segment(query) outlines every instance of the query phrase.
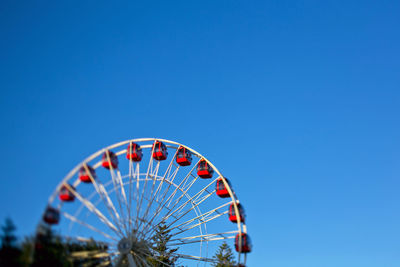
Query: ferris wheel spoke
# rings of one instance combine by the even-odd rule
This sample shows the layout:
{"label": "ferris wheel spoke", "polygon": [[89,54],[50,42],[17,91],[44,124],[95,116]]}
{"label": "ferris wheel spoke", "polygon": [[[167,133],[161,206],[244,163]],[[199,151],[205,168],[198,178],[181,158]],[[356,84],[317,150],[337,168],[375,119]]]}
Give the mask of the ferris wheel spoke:
{"label": "ferris wheel spoke", "polygon": [[178,186],[177,185],[175,189],[172,193],[168,198],[162,205],[161,207],[156,210],[155,215],[159,215],[158,214],[162,209],[166,207],[167,209],[169,206],[170,205],[166,206],[168,202],[168,201],[172,200],[175,195],[179,190],[187,177],[185,177]]}
{"label": "ferris wheel spoke", "polygon": [[[164,266],[172,266],[174,265],[170,265],[161,261],[152,255],[144,252],[141,253],[147,256],[147,257],[152,259],[156,261]],[[145,261],[147,267],[148,266],[152,266],[150,265],[146,262]]]}
{"label": "ferris wheel spoke", "polygon": [[[128,209],[128,213],[129,219],[128,217],[129,223],[129,232],[131,232],[132,228],[132,219],[131,221],[132,213],[131,215],[132,209],[132,204],[134,187],[133,179],[136,175],[135,173],[135,168],[132,160],[129,160],[129,196]],[[136,169],[138,169],[139,165],[137,162],[137,167]]]}
{"label": "ferris wheel spoke", "polygon": [[190,226],[181,230],[178,232],[171,234],[173,236],[178,235],[192,229],[196,227],[198,227],[206,223],[216,219],[223,215],[228,214],[229,211],[225,211],[225,212],[220,213],[213,216],[205,220],[200,220],[202,221],[198,223]]}
{"label": "ferris wheel spoke", "polygon": [[203,213],[202,214],[184,222],[178,225],[168,229],[171,231],[172,231],[177,228],[183,227],[191,223],[196,220],[200,219],[200,221],[207,220],[209,219],[209,216],[215,213],[216,213],[221,215],[229,213],[227,212],[229,211],[221,212],[219,210],[227,206],[233,202],[230,201],[218,207]]}
{"label": "ferris wheel spoke", "polygon": [[99,195],[101,200],[107,209],[108,212],[115,223],[120,232],[122,232],[121,225],[123,225],[122,217],[120,216],[115,207],[105,187],[101,182],[100,180],[94,180],[93,184],[95,188],[95,190],[98,194]]}
{"label": "ferris wheel spoke", "polygon": [[[136,232],[139,232],[139,237],[141,233],[142,235],[144,231],[144,230],[149,228],[152,229],[153,227],[153,225],[145,220],[145,219],[141,217],[137,217],[136,220],[137,220],[141,223],[145,225],[142,232],[137,231],[140,229],[135,229]],[[111,194],[116,190],[118,190],[118,188],[114,188],[114,187],[107,191],[106,190],[107,194]],[[149,199],[145,196],[142,198],[146,201],[149,201]],[[130,183],[128,182],[130,181],[123,183],[123,187],[124,186]],[[171,210],[169,208],[165,208],[169,211]],[[98,204],[100,201],[99,199],[99,201],[94,204]],[[165,182],[169,183],[171,182],[167,181]],[[174,216],[173,216],[173,218],[178,218]],[[153,201],[157,202],[159,204],[156,200]]]}
{"label": "ferris wheel spoke", "polygon": [[[181,188],[182,184],[188,179],[195,166],[194,166],[189,173],[181,182],[178,186],[174,186],[176,187],[174,191],[173,192],[163,204],[161,207],[162,208],[157,209],[152,219],[153,219],[160,213],[163,208],[167,208],[168,209],[170,210],[168,211],[166,215],[170,214],[173,208],[171,208],[169,209],[169,204],[170,204],[173,198],[179,190],[182,192],[182,195],[186,195],[185,194]],[[170,216],[166,217],[164,217],[162,221],[166,221]],[[160,221],[160,223],[155,226],[157,226],[161,223]],[[169,203],[168,205],[166,204]]]}
{"label": "ferris wheel spoke", "polygon": [[[204,201],[209,197],[212,195],[212,191],[211,193],[206,196],[206,197],[202,199],[203,200],[194,204],[192,204],[192,207],[179,216],[178,215],[178,219],[177,217],[173,222],[169,223],[168,227],[169,227],[178,221],[187,214],[191,211],[197,207]],[[174,212],[169,215],[171,215],[176,212],[174,210]],[[185,205],[186,206],[187,202]]]}
{"label": "ferris wheel spoke", "polygon": [[100,180],[96,181],[93,177],[87,166],[86,162],[84,165],[83,165],[86,171],[89,175],[89,177],[95,189],[95,190],[100,197],[103,203],[106,207],[108,212],[113,220],[116,224],[120,232],[121,231],[122,232],[120,228],[121,219],[112,202],[108,194]]}
{"label": "ferris wheel spoke", "polygon": [[[130,210],[128,206],[127,195],[126,197],[125,187],[123,186],[122,177],[120,172],[117,168],[117,173],[118,181],[121,186],[120,185],[121,193],[123,198],[122,201],[125,205],[125,209],[126,208],[128,213],[130,213]],[[127,229],[130,228],[130,227],[125,224],[127,223],[125,223],[123,224],[126,231],[127,235],[129,235],[129,231],[131,231]],[[121,212],[122,214],[122,211]]]}
{"label": "ferris wheel spoke", "polygon": [[128,226],[129,229],[128,234],[129,232],[130,234],[132,225],[131,220],[131,211],[132,197],[133,177],[134,173],[133,172],[133,164],[132,160],[129,160],[129,171],[128,175],[129,179],[129,183],[128,200],[129,198],[128,207]]}
{"label": "ferris wheel spoke", "polygon": [[228,239],[232,239],[235,238],[237,233],[239,233],[238,229],[233,231],[225,232],[221,233],[209,234],[193,236],[190,236],[181,238],[171,239],[170,242],[172,242],[168,245],[172,246],[176,246],[188,244],[193,243],[202,242],[207,241],[205,242],[212,241]]}
{"label": "ferris wheel spoke", "polygon": [[[156,226],[152,225],[150,221],[147,221],[143,218],[139,218],[137,219],[143,222],[143,226],[142,231],[138,231],[141,229],[137,229],[138,233],[138,238],[142,237],[147,240],[146,237],[151,230],[155,230],[157,225]],[[147,200],[146,197],[145,199]],[[175,216],[174,218],[176,218]]]}
{"label": "ferris wheel spoke", "polygon": [[171,176],[167,177],[167,179],[166,179],[168,184],[167,188],[165,191],[165,193],[162,198],[160,202],[158,198],[158,197],[155,199],[158,204],[152,217],[149,222],[152,223],[153,221],[159,214],[162,210],[163,207],[161,207],[169,190],[169,189],[173,183],[174,180],[179,170],[179,165],[172,174]]}
{"label": "ferris wheel spoke", "polygon": [[[157,180],[157,177],[160,165],[160,161],[158,161],[154,170],[151,174],[150,177],[151,177],[153,181],[151,189],[151,193],[150,194],[151,198],[150,201],[147,201],[147,206],[142,217],[145,218],[147,217],[149,209],[152,204],[154,198],[152,197],[154,192],[154,188]],[[139,229],[141,225],[139,225],[138,227]]]}
{"label": "ferris wheel spoke", "polygon": [[121,191],[125,192],[121,187],[120,180],[118,179],[118,175],[115,175],[114,169],[112,166],[110,158],[108,158],[110,167],[110,174],[113,185],[115,189],[115,197],[116,197],[120,212],[122,217],[121,218],[121,222],[122,226],[128,235],[128,229],[127,231],[126,225],[122,218],[125,218],[124,211],[122,203],[123,203],[123,200],[120,194],[122,194],[117,189],[119,186]]}
{"label": "ferris wheel spoke", "polygon": [[[192,201],[196,198],[200,196],[202,193],[206,191],[208,187],[215,183],[215,181],[219,178],[216,178],[216,179],[207,185],[197,193],[185,202],[179,207],[171,213],[170,213],[166,215],[166,219],[167,219],[173,214],[183,209],[188,203]],[[206,199],[203,199],[202,201],[196,204],[196,206],[197,206]],[[211,193],[207,195],[207,198],[212,195],[211,194]],[[192,209],[193,209],[192,207],[189,211]]]}
{"label": "ferris wheel spoke", "polygon": [[179,253],[171,253],[172,255],[176,255],[177,257],[191,260],[201,261],[206,262],[217,263],[217,261],[215,259],[203,257],[197,256],[187,255]]}
{"label": "ferris wheel spoke", "polygon": [[84,198],[78,193],[73,189],[71,187],[69,184],[65,184],[65,185],[69,191],[73,193],[75,197],[79,199],[87,208],[89,210],[97,216],[101,222],[105,223],[108,227],[112,229],[117,235],[122,235],[123,237],[123,233],[119,230],[108,220],[106,216],[105,216],[89,201]]}
{"label": "ferris wheel spoke", "polygon": [[[179,188],[186,189],[186,193],[188,191],[193,184],[194,183],[193,181],[196,181],[198,177],[194,176],[193,175],[192,173],[194,169],[195,169],[197,165],[200,160],[195,164],[194,165],[190,171],[185,177],[182,181],[179,186]],[[175,192],[171,194],[170,198],[168,198],[166,202],[168,202],[167,206],[169,207],[176,193],[176,190]],[[194,177],[194,179],[190,184],[187,188],[185,187],[187,182],[188,181],[190,176]],[[179,198],[179,200],[174,203],[180,202],[178,201],[182,198]],[[180,196],[182,197],[182,195]]]}
{"label": "ferris wheel spoke", "polygon": [[[137,213],[136,217],[137,219],[137,217],[139,213],[139,208],[140,190],[140,169],[139,164],[137,164],[136,179],[136,202],[135,200],[136,205],[136,209]],[[135,222],[133,228],[134,229],[136,229],[136,226],[137,222],[135,219]]]}
{"label": "ferris wheel spoke", "polygon": [[[173,172],[171,172],[172,168],[170,170],[167,175],[166,174],[165,180],[172,182],[174,181],[180,169],[180,168],[179,164],[177,167],[174,163],[173,166],[175,167]],[[162,190],[160,186],[160,191],[159,195],[158,192],[156,198],[158,200],[162,199],[161,202],[163,202],[165,197],[168,192],[171,185],[170,183],[169,183],[166,189],[161,193]]]}
{"label": "ferris wheel spoke", "polygon": [[[178,198],[174,203],[175,204],[171,207],[172,211],[180,201],[189,190],[194,183],[195,183],[198,178],[197,176],[189,185],[185,190]],[[166,206],[169,207],[171,202],[168,202],[170,203]]]}
{"label": "ferris wheel spoke", "polygon": [[146,218],[147,218],[149,210],[152,205],[154,199],[157,194],[162,186],[168,174],[170,173],[172,165],[178,151],[177,149],[169,164],[157,188],[155,193],[153,193],[154,186],[157,180],[157,175],[159,167],[159,163],[161,162],[158,162],[157,167],[157,171],[154,177],[152,178],[154,179],[152,189],[150,194],[151,198],[151,199],[148,203],[145,213],[143,217]]}
{"label": "ferris wheel spoke", "polygon": [[[161,223],[167,221],[165,220],[172,216],[176,221],[180,219],[173,214],[171,214],[171,213],[172,209],[168,207],[165,206],[164,208],[167,209],[169,214],[170,214],[172,215],[167,218],[165,216],[160,222],[153,226],[145,232],[146,229],[143,229],[144,235],[144,236],[148,236],[150,232],[150,234],[154,232]],[[171,183],[172,184],[176,187],[176,190],[180,190],[184,196],[185,195],[188,199],[191,199],[191,197],[178,186],[180,185],[176,186],[175,184]],[[192,201],[192,208],[191,210],[196,207]],[[167,182],[169,182],[168,180]]]}
{"label": "ferris wheel spoke", "polygon": [[[145,189],[147,184],[147,180],[151,169],[153,164],[153,156],[156,140],[154,140],[150,155],[150,158],[146,174],[145,179],[145,180],[139,204],[137,206],[137,211],[136,218],[140,217],[139,216],[140,207],[142,203],[144,194],[145,193]],[[136,219],[134,229],[136,230],[138,229],[137,224],[138,226],[138,222]]]}
{"label": "ferris wheel spoke", "polygon": [[[123,197],[124,204],[127,206],[128,205],[127,198],[125,190],[123,186],[121,186],[121,193]],[[117,171],[116,171],[119,184],[121,185],[123,184],[122,179],[122,177],[120,172],[117,168]]]}
{"label": "ferris wheel spoke", "polygon": [[[138,259],[143,263],[141,264],[145,267],[151,267],[148,263],[146,259],[144,259],[141,257]],[[146,255],[148,254],[142,253]]]}
{"label": "ferris wheel spoke", "polygon": [[128,264],[129,262],[129,267],[137,267],[137,266],[134,260],[132,255],[131,254],[127,254]]}
{"label": "ferris wheel spoke", "polygon": [[[173,157],[172,157],[170,162],[165,172],[161,181],[161,182],[158,187],[155,194],[153,195],[157,196],[157,201],[158,199],[158,193],[161,189],[163,185],[165,179],[172,181],[175,179],[177,173],[178,173],[180,166],[176,166],[173,164],[177,154],[178,150],[176,150]],[[172,166],[175,166],[175,171],[172,172],[172,176],[171,174]],[[171,177],[172,177],[172,179],[168,179]]]}
{"label": "ferris wheel spoke", "polygon": [[[178,211],[184,208],[189,202],[194,200],[198,198],[197,197],[201,196],[202,193],[207,190],[207,188],[213,184],[216,179],[210,183],[196,194],[190,199],[188,200],[175,211],[174,212]],[[189,185],[187,189],[186,187],[185,193],[188,192],[188,191],[194,183],[198,180],[198,175]],[[175,202],[172,208],[170,209],[174,209],[179,202],[182,198],[184,194],[182,194]],[[165,219],[168,219],[169,215],[170,214],[166,214],[167,218]],[[169,208],[169,205],[168,206]]]}
{"label": "ferris wheel spoke", "polygon": [[112,240],[117,241],[117,239],[107,234],[93,226],[76,218],[76,217],[66,212],[61,213],[68,219],[81,225],[93,231],[102,235],[107,238]]}
{"label": "ferris wheel spoke", "polygon": [[[178,186],[174,186],[176,187],[172,194],[165,200],[165,198],[168,192],[171,185],[173,184],[176,185],[173,182],[176,176],[177,172],[174,174],[173,175],[172,179],[171,179],[167,188],[160,203],[162,203],[162,206],[160,205],[159,204],[156,210],[156,211],[150,221],[151,222],[159,215],[163,208],[165,208],[165,206],[168,210],[169,204],[167,208],[166,206],[169,201],[172,201],[173,198],[178,191],[179,190],[181,190],[183,192],[181,188],[181,187],[189,177],[192,173],[196,166],[200,160],[200,158],[181,182]],[[171,209],[167,212],[169,212],[173,209]],[[159,225],[158,223],[156,226]],[[179,170],[179,169],[180,168],[176,169]]]}

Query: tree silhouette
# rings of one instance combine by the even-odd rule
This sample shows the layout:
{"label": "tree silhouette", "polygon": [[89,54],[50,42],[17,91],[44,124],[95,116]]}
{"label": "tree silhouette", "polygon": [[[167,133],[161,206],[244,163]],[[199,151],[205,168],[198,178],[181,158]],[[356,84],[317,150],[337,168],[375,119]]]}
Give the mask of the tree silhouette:
{"label": "tree silhouette", "polygon": [[34,239],[34,249],[32,267],[41,266],[57,266],[64,267],[72,265],[68,258],[66,251],[65,245],[62,240],[60,236],[56,235],[51,228],[43,225],[39,229]]}
{"label": "tree silhouette", "polygon": [[67,240],[58,235],[49,227],[42,225],[34,238],[27,238],[22,245],[23,249],[22,257],[25,262],[29,262],[27,266],[37,267],[35,266],[59,266],[63,267],[72,266],[109,266],[110,260],[109,256],[107,252],[108,247],[104,244],[91,239],[87,241]]}
{"label": "tree silhouette", "polygon": [[155,267],[166,267],[165,263],[166,264],[174,266],[178,258],[178,257],[173,254],[179,249],[175,248],[172,249],[168,248],[167,244],[172,237],[169,233],[170,231],[165,223],[161,223],[157,228],[156,232],[152,239],[155,245],[152,247],[153,251],[153,258],[149,258],[148,261]]}
{"label": "tree silhouette", "polygon": [[19,260],[20,255],[22,251],[16,246],[17,238],[15,235],[16,228],[14,224],[10,218],[6,218],[5,223],[1,228],[2,232],[0,236],[1,241],[0,258],[0,266],[20,266],[21,264]]}
{"label": "tree silhouette", "polygon": [[236,266],[236,262],[234,260],[234,256],[232,251],[228,244],[225,241],[219,248],[217,252],[213,257],[216,261],[217,262],[213,264],[213,266],[218,267],[231,267]]}

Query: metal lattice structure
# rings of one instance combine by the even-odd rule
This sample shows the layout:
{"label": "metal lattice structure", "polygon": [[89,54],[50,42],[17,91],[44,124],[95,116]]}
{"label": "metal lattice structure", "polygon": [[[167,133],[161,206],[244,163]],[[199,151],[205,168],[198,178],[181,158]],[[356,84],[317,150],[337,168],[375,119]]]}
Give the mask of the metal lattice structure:
{"label": "metal lattice structure", "polygon": [[[169,255],[177,258],[177,265],[208,266],[215,262],[212,256],[222,242],[235,243],[237,254],[236,260],[241,267],[246,264],[247,240],[239,237],[247,234],[242,207],[230,183],[214,165],[198,152],[182,144],[168,140],[151,138],[129,140],[111,145],[96,152],[81,162],[61,181],[49,198],[42,222],[56,227],[65,238],[83,241],[94,240],[106,245],[107,249],[101,252],[102,257],[106,256],[105,265],[152,266],[150,262],[156,262],[166,266],[176,266],[161,261],[159,257],[160,252],[155,250],[155,236],[162,225],[168,236],[167,248],[178,248]],[[208,167],[213,177],[198,175],[201,164]],[[89,252],[83,251],[75,254],[89,257]],[[220,188],[224,189],[225,195],[219,193]]]}

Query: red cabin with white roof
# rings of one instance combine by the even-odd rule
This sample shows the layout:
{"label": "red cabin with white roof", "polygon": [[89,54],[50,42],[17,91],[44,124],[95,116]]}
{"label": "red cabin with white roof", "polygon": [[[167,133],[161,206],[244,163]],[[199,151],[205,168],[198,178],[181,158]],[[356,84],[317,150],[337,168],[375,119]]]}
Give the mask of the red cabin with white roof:
{"label": "red cabin with white roof", "polygon": [[52,225],[54,224],[58,224],[58,223],[60,219],[60,214],[58,210],[52,207],[47,207],[45,212],[43,216],[43,221],[47,223],[48,224]]}
{"label": "red cabin with white roof", "polygon": [[250,237],[245,233],[239,233],[241,234],[237,234],[235,240],[235,248],[237,252],[242,253],[247,253],[251,252],[252,247]]}
{"label": "red cabin with white roof", "polygon": [[216,193],[219,197],[224,198],[230,197],[228,189],[225,185],[224,180],[226,181],[230,188],[230,183],[228,179],[226,178],[219,178],[216,182]]}
{"label": "red cabin with white roof", "polygon": [[113,169],[117,169],[118,167],[118,159],[117,155],[113,152],[108,150],[108,151],[105,152],[102,157],[102,165],[103,167],[108,169],[112,168]]}
{"label": "red cabin with white roof", "polygon": [[176,162],[181,166],[187,166],[191,164],[192,160],[192,155],[190,151],[186,148],[182,146],[180,146],[177,153],[176,158]]}
{"label": "red cabin with white roof", "polygon": [[164,143],[160,142],[161,141],[156,141],[153,145],[153,153],[152,155],[154,159],[161,161],[166,159],[168,155],[167,148]]}
{"label": "red cabin with white roof", "polygon": [[198,164],[197,171],[197,175],[202,178],[211,178],[213,175],[214,171],[213,169],[205,159],[202,159]]}
{"label": "red cabin with white roof", "polygon": [[67,202],[70,202],[74,200],[75,199],[75,195],[69,189],[74,190],[73,186],[71,185],[68,186],[64,185],[60,188],[59,195],[60,200]]}
{"label": "red cabin with white roof", "polygon": [[239,212],[239,216],[236,215],[236,211],[234,205],[234,203],[232,203],[229,207],[229,220],[232,222],[236,223],[238,222],[238,218],[240,218],[240,222],[245,222],[245,215],[244,210],[241,204],[239,203],[238,202],[237,207]]}
{"label": "red cabin with white roof", "polygon": [[84,183],[90,183],[92,182],[91,177],[94,179],[96,179],[96,173],[93,167],[89,166],[91,165],[86,165],[82,166],[79,172],[79,179]]}
{"label": "red cabin with white roof", "polygon": [[136,143],[133,142],[129,144],[127,150],[127,159],[131,160],[135,162],[140,162],[142,158],[143,154],[142,153],[142,148]]}

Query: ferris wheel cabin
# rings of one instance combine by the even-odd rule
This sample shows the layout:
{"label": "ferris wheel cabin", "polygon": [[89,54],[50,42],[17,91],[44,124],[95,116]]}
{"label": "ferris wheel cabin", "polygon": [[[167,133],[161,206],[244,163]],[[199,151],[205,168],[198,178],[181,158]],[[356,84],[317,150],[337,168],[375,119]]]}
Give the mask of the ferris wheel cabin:
{"label": "ferris wheel cabin", "polygon": [[131,160],[135,162],[140,162],[142,158],[143,154],[142,153],[142,148],[136,143],[133,142],[129,144],[127,150],[127,159]]}
{"label": "ferris wheel cabin", "polygon": [[211,178],[213,175],[214,171],[212,167],[208,164],[206,160],[202,159],[198,164],[197,171],[197,175],[202,178]]}
{"label": "ferris wheel cabin", "polygon": [[192,160],[192,155],[190,151],[186,148],[182,146],[180,146],[178,150],[176,158],[176,162],[181,166],[187,166],[191,164]]}
{"label": "ferris wheel cabin", "polygon": [[64,201],[65,202],[70,202],[74,200],[75,199],[75,195],[73,193],[69,188],[72,188],[70,189],[74,190],[74,187],[71,185],[69,185],[69,187],[65,185],[63,185],[60,190],[59,195],[60,200]]}
{"label": "ferris wheel cabin", "polygon": [[58,224],[58,223],[60,219],[60,214],[58,210],[52,207],[47,207],[45,212],[43,216],[43,221],[47,223],[48,224],[52,225],[54,224]]}
{"label": "ferris wheel cabin", "polygon": [[86,183],[90,183],[92,182],[91,177],[94,179],[96,179],[96,173],[93,167],[89,166],[90,165],[85,165],[80,168],[79,174],[79,178],[81,182]]}
{"label": "ferris wheel cabin", "polygon": [[168,155],[167,148],[164,143],[160,142],[161,141],[156,141],[153,145],[153,153],[152,155],[154,159],[161,161],[166,159]]}
{"label": "ferris wheel cabin", "polygon": [[[245,233],[239,233],[241,234],[237,234],[235,240],[235,248],[237,252],[242,253],[247,253],[251,252],[251,248],[252,248],[250,237]],[[241,242],[241,246],[240,248],[240,244]]]}
{"label": "ferris wheel cabin", "polygon": [[103,156],[102,157],[102,166],[107,169],[110,169],[111,167],[114,169],[118,168],[118,159],[117,155],[113,152],[108,150],[109,151],[104,152]]}
{"label": "ferris wheel cabin", "polygon": [[[234,209],[234,204],[232,203],[229,208],[229,220],[232,222],[237,223],[238,221],[238,216],[236,214],[235,207]],[[241,204],[240,203],[238,204],[237,205],[239,212],[240,223],[241,222],[245,222],[245,215],[244,210]]]}
{"label": "ferris wheel cabin", "polygon": [[219,197],[224,198],[226,198],[230,196],[229,193],[228,188],[225,186],[224,179],[230,188],[230,183],[228,179],[226,178],[219,178],[216,182],[216,193]]}

